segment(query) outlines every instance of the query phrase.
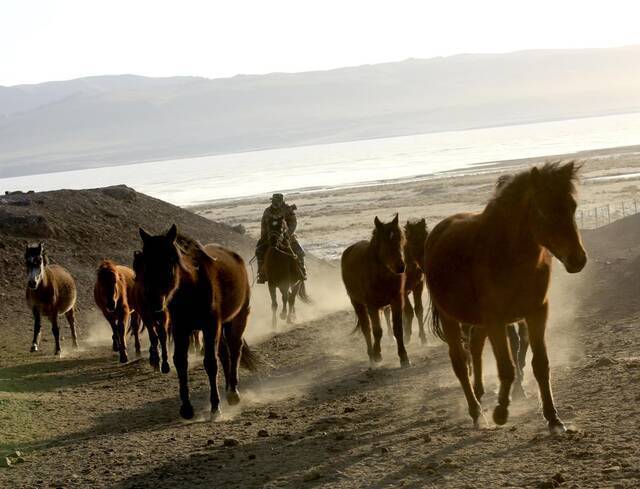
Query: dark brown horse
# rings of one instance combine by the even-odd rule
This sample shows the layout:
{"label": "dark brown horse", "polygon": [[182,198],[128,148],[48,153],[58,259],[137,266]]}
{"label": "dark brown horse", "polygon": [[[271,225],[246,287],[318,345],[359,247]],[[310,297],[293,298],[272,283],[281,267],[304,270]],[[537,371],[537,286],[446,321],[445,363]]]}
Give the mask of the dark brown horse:
{"label": "dark brown horse", "polygon": [[26,291],[26,298],[27,304],[33,315],[34,321],[34,331],[31,352],[38,352],[42,315],[46,316],[50,320],[55,341],[55,355],[61,355],[60,332],[58,324],[58,315],[65,314],[70,326],[74,349],[78,347],[77,335],[75,324],[74,308],[76,300],[76,290],[75,281],[68,271],[59,265],[49,264],[47,255],[43,243],[26,245],[25,260],[28,280]]}
{"label": "dark brown horse", "polygon": [[143,246],[136,271],[136,279],[141,285],[145,306],[155,316],[164,317],[168,313],[174,341],[174,364],[179,378],[181,406],[180,413],[184,419],[193,419],[194,411],[190,400],[188,384],[188,358],[189,340],[193,331],[202,330],[204,349],[204,366],[209,378],[211,393],[210,397],[212,414],[219,413],[219,395],[217,386],[218,354],[222,364],[226,380],[228,404],[239,403],[238,382],[238,367],[241,360],[247,368],[255,368],[254,356],[242,338],[246,327],[249,310],[250,288],[244,261],[239,255],[218,245],[202,245],[193,239],[183,236],[178,237],[175,224],[166,234],[153,236],[140,229]]}
{"label": "dark brown horse", "polygon": [[269,221],[268,247],[265,253],[264,266],[264,272],[267,279],[268,287],[271,299],[272,317],[272,328],[277,329],[277,289],[279,289],[282,297],[282,310],[279,318],[293,324],[296,318],[295,305],[295,299],[298,295],[305,304],[311,302],[306,293],[304,278],[297,259],[288,242],[286,221],[283,216]]}
{"label": "dark brown horse", "polygon": [[[141,280],[143,276],[143,263],[142,252],[134,251],[133,268],[135,275],[132,298],[141,321],[146,327],[150,342],[149,353],[149,363],[155,371],[170,372],[170,367],[168,361],[168,340],[170,336],[170,329],[168,311],[162,311],[161,313],[155,312],[149,308],[144,298],[144,285]],[[160,345],[162,354],[162,367],[160,367],[160,355],[158,349],[158,345]]]}
{"label": "dark brown horse", "polygon": [[141,324],[138,313],[135,308],[134,287],[134,274],[133,270],[125,266],[118,265],[109,260],[103,260],[97,270],[96,282],[94,288],[94,298],[97,305],[112,328],[112,347],[114,352],[118,351],[121,364],[128,361],[126,338],[127,329],[134,335],[136,356],[140,356],[140,343],[139,336]]}
{"label": "dark brown horse", "polygon": [[[424,311],[422,299],[422,295],[425,284],[425,278],[423,269],[424,263],[424,253],[425,243],[428,235],[428,231],[425,218],[415,221],[407,221],[404,229],[405,233],[406,241],[404,249],[404,255],[406,267],[405,277],[404,324],[404,332],[405,342],[409,343],[412,333],[412,326],[414,314],[418,322],[419,328],[419,336],[422,344],[427,344],[427,339],[424,327]],[[413,294],[413,307],[409,299],[409,294]]]}
{"label": "dark brown horse", "polygon": [[493,413],[493,419],[498,425],[506,424],[512,383],[515,377],[515,369],[506,333],[506,325],[522,319],[526,320],[533,357],[532,366],[541,394],[544,415],[552,432],[565,431],[564,425],[558,416],[551,391],[545,333],[548,311],[548,292],[552,255],[560,260],[568,272],[575,273],[583,269],[587,259],[575,221],[576,202],[574,185],[577,169],[573,162],[567,164],[549,163],[501,180],[494,196],[482,213],[454,215],[439,223],[428,236],[425,251],[425,271],[432,304],[432,324],[434,332],[448,343],[453,368],[463,388],[474,424],[478,426],[482,411],[478,396],[471,386],[466,363],[467,356],[461,341],[461,323],[471,324],[484,329],[491,342],[496,359],[500,381],[498,404]]}
{"label": "dark brown horse", "polygon": [[[405,367],[410,365],[403,338],[403,305],[404,297],[405,265],[403,257],[404,235],[398,223],[398,214],[390,223],[383,223],[376,217],[374,221],[375,227],[371,240],[358,242],[350,246],[343,252],[341,263],[343,281],[357,316],[358,326],[364,335],[370,362],[378,362],[382,360],[380,343],[382,332],[380,321],[380,310],[387,305],[391,306],[393,329],[401,365]],[[372,329],[374,340],[373,345],[371,338]]]}

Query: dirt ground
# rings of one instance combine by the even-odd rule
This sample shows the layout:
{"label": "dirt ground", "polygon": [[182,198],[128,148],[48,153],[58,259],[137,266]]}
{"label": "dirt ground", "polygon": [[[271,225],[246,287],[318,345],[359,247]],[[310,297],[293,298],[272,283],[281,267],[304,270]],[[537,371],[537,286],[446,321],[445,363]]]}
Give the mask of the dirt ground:
{"label": "dirt ground", "polygon": [[[177,378],[173,369],[167,376],[152,371],[145,357],[121,366],[110,349],[108,326],[93,312],[84,313],[80,351],[70,351],[67,327],[62,359],[52,357],[53,341],[45,327],[41,352],[29,354],[31,322],[18,303],[5,315],[1,326],[13,341],[0,349],[0,466],[8,455],[11,466],[0,468],[0,488],[62,487],[67,488],[270,488],[275,487],[308,488],[409,487],[442,488],[631,488],[640,486],[640,357],[637,350],[640,342],[640,214],[584,234],[591,261],[582,273],[570,276],[559,266],[555,267],[548,338],[552,369],[552,383],[559,413],[570,429],[564,436],[549,436],[540,411],[537,388],[529,367],[525,374],[528,399],[512,404],[510,421],[504,426],[475,430],[467,414],[464,397],[452,371],[444,344],[430,336],[427,347],[414,340],[408,348],[413,367],[400,369],[393,341],[384,334],[383,364],[370,370],[362,337],[352,333],[355,323],[335,268],[309,278],[309,291],[316,300],[312,306],[299,305],[299,323],[270,332],[264,287],[255,286],[253,314],[248,340],[264,361],[263,371],[258,374],[241,373],[241,405],[232,408],[223,403],[223,418],[213,421],[209,418],[208,385],[200,358],[191,357],[191,389],[197,416],[193,422],[182,421],[178,416]],[[489,418],[496,401],[495,364],[489,346],[485,352],[487,394],[483,400]],[[488,192],[489,181],[478,185],[477,201]],[[378,212],[377,201],[366,213]],[[392,200],[386,212],[395,208]]]}

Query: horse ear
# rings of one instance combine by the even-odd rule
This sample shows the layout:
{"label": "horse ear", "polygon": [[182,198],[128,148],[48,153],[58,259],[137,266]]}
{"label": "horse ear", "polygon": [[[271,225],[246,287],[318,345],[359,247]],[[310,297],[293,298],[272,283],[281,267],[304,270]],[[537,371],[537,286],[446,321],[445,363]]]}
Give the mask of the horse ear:
{"label": "horse ear", "polygon": [[175,224],[173,224],[165,236],[171,243],[175,242],[177,237],[177,228]]}
{"label": "horse ear", "polygon": [[396,225],[398,224],[399,220],[399,215],[400,214],[396,213],[394,219],[392,221],[393,224]]}
{"label": "horse ear", "polygon": [[570,180],[574,178],[576,174],[580,169],[582,165],[578,164],[577,165],[575,161],[570,161],[561,168],[562,171],[565,176]]}
{"label": "horse ear", "polygon": [[151,235],[145,231],[142,227],[139,227],[139,234],[144,244],[145,243],[151,238]]}
{"label": "horse ear", "polygon": [[423,217],[420,222],[426,226],[426,218]]}
{"label": "horse ear", "polygon": [[531,171],[531,176],[532,182],[535,187],[538,187],[540,184],[540,180],[541,178],[539,169],[537,167],[533,167]]}
{"label": "horse ear", "polygon": [[376,215],[374,221],[375,226],[377,229],[381,229],[383,225],[382,223]]}

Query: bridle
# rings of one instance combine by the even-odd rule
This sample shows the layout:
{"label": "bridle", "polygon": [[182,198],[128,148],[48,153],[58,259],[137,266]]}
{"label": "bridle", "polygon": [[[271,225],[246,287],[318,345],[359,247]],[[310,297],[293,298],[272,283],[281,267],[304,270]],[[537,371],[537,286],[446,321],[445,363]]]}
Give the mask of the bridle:
{"label": "bridle", "polygon": [[[296,256],[291,249],[286,230],[287,228],[284,218],[279,217],[277,218],[272,218],[269,227],[268,238],[269,246],[281,253],[296,258]],[[271,244],[275,242],[275,245]]]}

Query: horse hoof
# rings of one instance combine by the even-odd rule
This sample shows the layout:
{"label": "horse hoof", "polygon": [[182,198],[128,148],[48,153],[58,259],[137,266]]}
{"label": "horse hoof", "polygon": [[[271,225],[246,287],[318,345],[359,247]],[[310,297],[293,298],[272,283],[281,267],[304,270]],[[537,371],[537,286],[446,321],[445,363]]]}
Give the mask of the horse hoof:
{"label": "horse hoof", "polygon": [[72,345],[74,349],[77,349],[75,350],[79,349],[79,345],[77,341],[74,341]]}
{"label": "horse hoof", "polygon": [[382,361],[382,357],[381,353],[374,353],[372,357],[372,359],[375,363],[379,363]]}
{"label": "horse hoof", "polygon": [[59,349],[54,351],[54,356],[59,357],[61,356],[61,350]]}
{"label": "horse hoof", "polygon": [[38,346],[35,344],[34,343],[31,347],[30,352],[37,352],[38,350]]}
{"label": "horse hoof", "polygon": [[407,368],[411,367],[411,363],[409,359],[408,358],[404,358],[400,360],[401,368]]}
{"label": "horse hoof", "polygon": [[515,400],[523,400],[527,398],[527,396],[521,384],[514,384],[514,386],[512,390],[512,398]]}
{"label": "horse hoof", "polygon": [[194,411],[193,407],[190,403],[186,403],[181,405],[180,410],[180,415],[183,419],[187,419],[188,420],[193,419],[194,415]]}
{"label": "horse hoof", "polygon": [[488,426],[488,422],[485,416],[484,417],[484,413],[480,412],[478,416],[473,418],[473,423],[474,429],[478,429],[479,430],[484,429]]}
{"label": "horse hoof", "polygon": [[156,372],[160,372],[160,365],[158,364],[151,363],[151,365],[154,371]]}
{"label": "horse hoof", "polygon": [[508,412],[508,407],[499,405],[494,409],[493,416],[494,423],[498,425],[503,425],[507,422],[509,413]]}
{"label": "horse hoof", "polygon": [[216,420],[220,418],[221,418],[222,414],[220,409],[218,408],[212,408],[211,413],[211,420]]}
{"label": "horse hoof", "polygon": [[239,394],[237,390],[232,390],[234,391],[229,391],[227,394],[227,401],[229,405],[233,406],[239,404],[240,400]]}
{"label": "horse hoof", "polygon": [[554,419],[556,420],[551,420],[548,424],[549,430],[551,435],[557,435],[562,434],[566,432],[566,428],[563,422],[559,419]]}
{"label": "horse hoof", "polygon": [[135,354],[136,358],[140,358],[142,355],[140,350],[138,348],[135,352]]}
{"label": "horse hoof", "polygon": [[121,354],[119,358],[119,362],[122,363],[127,363],[128,361],[128,356],[125,354]]}
{"label": "horse hoof", "polygon": [[165,362],[165,363],[162,364],[161,371],[164,374],[166,374],[170,372],[170,368],[169,364]]}

